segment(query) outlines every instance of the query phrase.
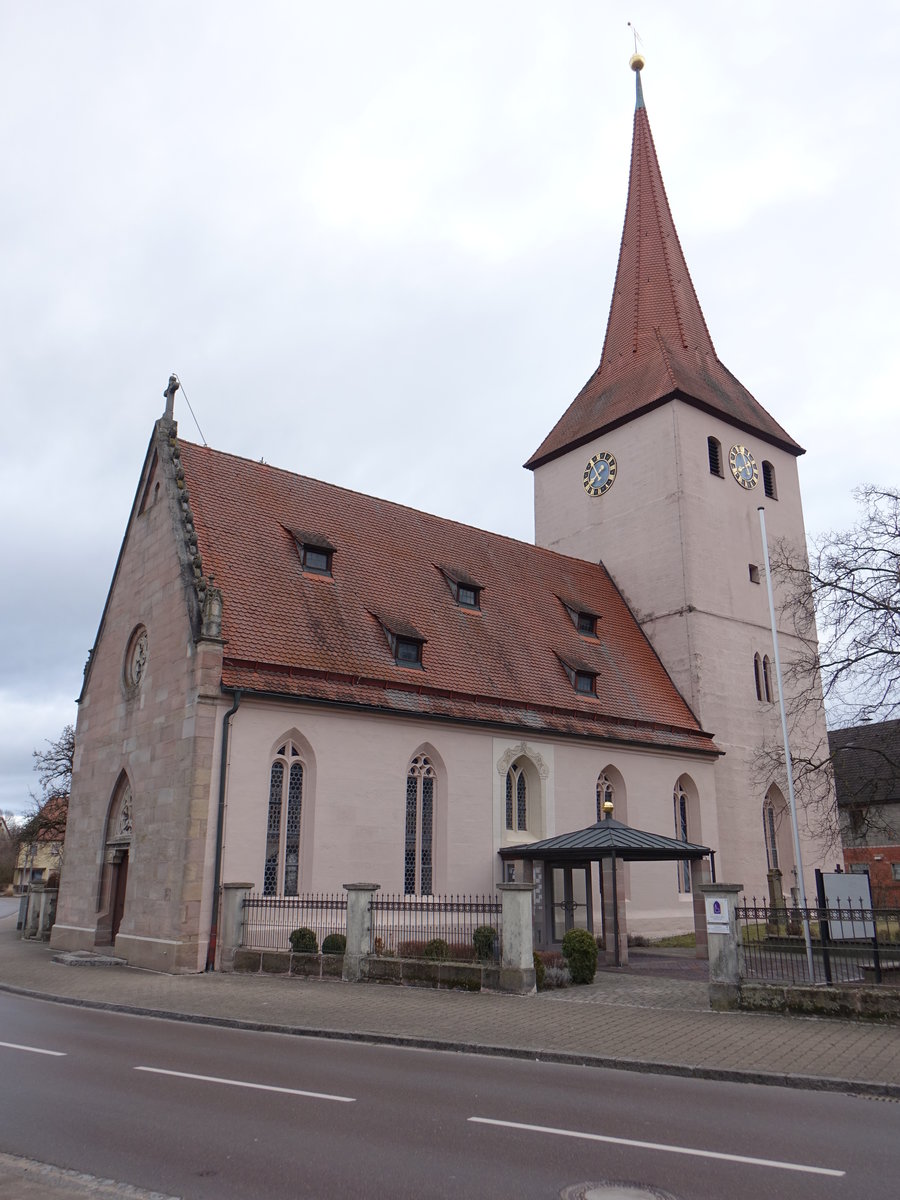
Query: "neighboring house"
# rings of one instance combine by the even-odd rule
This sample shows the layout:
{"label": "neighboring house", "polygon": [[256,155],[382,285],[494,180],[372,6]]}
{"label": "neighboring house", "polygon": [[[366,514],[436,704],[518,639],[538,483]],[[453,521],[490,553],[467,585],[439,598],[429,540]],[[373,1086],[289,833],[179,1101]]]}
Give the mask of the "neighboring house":
{"label": "neighboring house", "polygon": [[69,797],[58,797],[47,801],[42,810],[44,820],[32,837],[27,832],[30,822],[26,822],[24,836],[19,842],[13,882],[14,890],[20,893],[33,883],[58,884],[62,862]]}
{"label": "neighboring house", "polygon": [[833,762],[845,868],[851,872],[864,871],[869,874],[873,899],[876,906],[900,906],[900,719],[834,730],[829,733],[829,745]]}
{"label": "neighboring house", "polygon": [[[150,442],[79,702],[65,877],[52,942],[62,949],[111,943],[135,965],[196,971],[212,958],[219,884],[245,882],[270,895],[338,891],[343,883],[370,879],[392,893],[487,892],[510,873],[535,883],[535,938],[546,946],[553,910],[570,911],[573,894],[597,895],[596,869],[584,864],[503,863],[499,851],[583,828],[599,818],[606,799],[626,824],[716,849],[719,875],[763,895],[768,855],[763,813],[784,813],[783,781],[749,782],[758,746],[778,730],[757,506],[765,497],[772,535],[804,543],[796,457],[803,451],[717,359],[668,211],[638,78],[631,174],[622,246],[601,366],[528,464],[535,477],[536,546],[180,440],[173,417],[174,380]],[[625,874],[628,928],[645,934],[692,927],[692,877],[679,863],[632,864]],[[822,863],[821,847],[807,841],[804,858],[808,870]],[[778,847],[787,874],[793,866],[790,842]],[[824,741],[824,714],[812,731]]]}

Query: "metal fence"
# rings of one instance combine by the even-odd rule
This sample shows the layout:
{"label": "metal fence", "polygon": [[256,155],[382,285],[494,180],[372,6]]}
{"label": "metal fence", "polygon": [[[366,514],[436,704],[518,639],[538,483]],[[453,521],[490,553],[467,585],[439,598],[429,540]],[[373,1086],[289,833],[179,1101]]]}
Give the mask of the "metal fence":
{"label": "metal fence", "polygon": [[[455,961],[472,961],[478,958],[490,958],[499,962],[502,932],[500,900],[487,896],[429,896],[375,895],[369,905],[372,917],[370,951],[375,954],[407,958],[442,957],[443,948],[434,948],[426,952],[429,943],[439,938],[447,943],[447,957]],[[486,935],[480,935],[478,948],[474,936],[478,927],[490,927],[495,933],[489,944]]]}
{"label": "metal fence", "polygon": [[246,896],[243,904],[242,947],[256,949],[290,949],[290,934],[295,929],[304,927],[313,929],[320,947],[324,938],[331,933],[346,933],[347,898],[345,893],[333,894],[311,894],[296,896],[272,896],[253,894]]}
{"label": "metal fence", "polygon": [[810,983],[803,918],[809,921],[814,967],[814,982],[828,984],[900,984],[900,910],[862,907],[855,905],[801,908],[796,906],[776,907],[744,899],[736,913],[743,954],[743,978],[748,981]]}

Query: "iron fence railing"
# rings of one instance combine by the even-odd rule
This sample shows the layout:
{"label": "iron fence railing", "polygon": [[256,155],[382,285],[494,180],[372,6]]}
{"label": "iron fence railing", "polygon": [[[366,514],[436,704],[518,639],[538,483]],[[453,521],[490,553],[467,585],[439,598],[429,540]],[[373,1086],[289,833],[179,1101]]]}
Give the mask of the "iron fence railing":
{"label": "iron fence railing", "polygon": [[900,984],[900,910],[865,907],[849,903],[839,906],[801,908],[793,905],[779,906],[745,902],[735,908],[743,956],[743,977],[748,981],[810,983],[803,919],[809,922],[814,968],[814,982],[826,984]]}
{"label": "iron fence railing", "polygon": [[251,894],[244,897],[241,947],[256,949],[290,949],[290,934],[294,929],[305,927],[313,930],[320,946],[329,933],[346,933],[346,917],[347,901],[346,894],[310,894],[295,896],[273,896]]}
{"label": "iron fence railing", "polygon": [[[502,934],[501,901],[490,896],[409,896],[376,894],[370,902],[371,922],[370,953],[408,958],[439,958],[445,956],[455,961],[473,961],[477,959],[499,961]],[[481,933],[476,943],[475,933],[481,926],[494,930],[493,939]],[[447,948],[430,946],[438,938],[447,944]]]}

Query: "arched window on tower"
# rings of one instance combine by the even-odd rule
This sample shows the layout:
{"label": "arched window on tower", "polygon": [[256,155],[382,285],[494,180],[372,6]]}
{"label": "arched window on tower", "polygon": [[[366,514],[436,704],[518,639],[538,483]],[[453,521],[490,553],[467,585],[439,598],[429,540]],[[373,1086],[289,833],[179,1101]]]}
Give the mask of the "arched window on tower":
{"label": "arched window on tower", "polygon": [[763,697],[763,679],[762,660],[760,655],[757,652],[754,656],[754,673],[756,693],[758,701],[762,701]]}
{"label": "arched window on tower", "polygon": [[404,851],[404,895],[431,895],[433,891],[433,865],[434,813],[436,778],[435,768],[427,756],[421,754],[415,756],[410,763],[407,774]]}
{"label": "arched window on tower", "polygon": [[770,661],[768,656],[764,656],[763,661],[763,679],[765,700],[770,703],[774,700],[774,691],[771,680],[771,668]]}
{"label": "arched window on tower", "polygon": [[[680,777],[674,786],[673,801],[676,839],[685,843],[689,842],[688,816],[688,797]],[[680,894],[689,894],[691,890],[691,882],[690,863],[687,859],[678,863],[678,889]]]}
{"label": "arched window on tower", "polygon": [[282,895],[298,895],[300,842],[303,791],[303,766],[298,748],[289,740],[279,747],[270,769],[267,830],[263,884],[264,895],[278,895],[280,882]]}
{"label": "arched window on tower", "polygon": [[611,803],[615,803],[615,791],[614,786],[608,777],[604,772],[598,776],[596,787],[597,821],[603,820],[605,816],[603,809],[603,805],[607,800]]}
{"label": "arched window on tower", "polygon": [[509,767],[506,777],[506,829],[514,831],[527,831],[528,825],[528,787],[525,772],[521,763],[515,762]]}

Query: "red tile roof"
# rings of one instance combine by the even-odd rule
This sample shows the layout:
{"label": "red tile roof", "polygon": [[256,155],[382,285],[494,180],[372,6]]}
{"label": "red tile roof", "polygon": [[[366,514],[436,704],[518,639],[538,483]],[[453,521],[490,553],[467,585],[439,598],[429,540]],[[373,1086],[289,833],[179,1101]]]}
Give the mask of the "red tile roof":
{"label": "red tile roof", "polygon": [[[224,686],[338,704],[514,727],[534,734],[553,733],[716,752],[662,666],[603,566],[596,565],[259,463],[179,441],[180,453],[204,567],[223,593]],[[335,548],[332,577],[302,572],[293,529],[314,529]],[[396,666],[383,625],[414,629],[424,640],[422,669]],[[576,694],[560,660],[585,663],[598,674],[598,697]],[[456,605],[445,571],[479,581],[481,608],[476,610]],[[579,636],[559,596],[599,615],[597,639]]]}
{"label": "red tile roof", "polygon": [[804,451],[718,359],[698,302],[668,204],[642,94],[639,72],[626,214],[609,319],[600,365],[526,466],[534,468],[673,398],[681,399],[799,456]]}

